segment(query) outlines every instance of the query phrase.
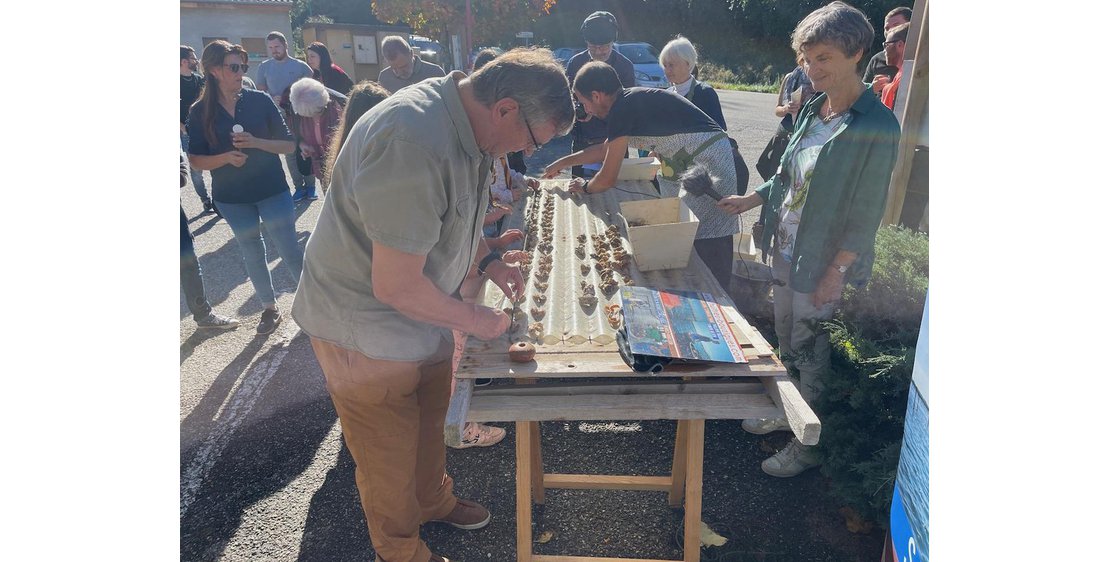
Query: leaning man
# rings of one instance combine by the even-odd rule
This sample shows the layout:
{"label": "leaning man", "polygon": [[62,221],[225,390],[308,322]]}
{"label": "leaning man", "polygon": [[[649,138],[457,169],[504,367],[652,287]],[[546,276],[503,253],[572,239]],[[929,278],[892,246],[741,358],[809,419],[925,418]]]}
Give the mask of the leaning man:
{"label": "leaning man", "polygon": [[452,479],[447,474],[443,428],[451,390],[452,328],[489,340],[502,335],[510,325],[510,318],[501,311],[460,301],[458,290],[472,264],[515,300],[523,291],[521,272],[491,255],[481,236],[492,159],[519,149],[528,153],[570,129],[574,113],[568,82],[550,51],[515,49],[468,77],[460,72],[422,82],[392,95],[359,119],[336,158],[332,183],[317,225],[307,245],[302,279],[291,314],[309,336],[342,425],[345,441],[356,462],[356,481],[374,549],[380,562],[437,562],[449,559],[431,553],[418,534],[423,523],[438,520],[466,530],[488,525],[490,514],[482,505],[453,496]]}

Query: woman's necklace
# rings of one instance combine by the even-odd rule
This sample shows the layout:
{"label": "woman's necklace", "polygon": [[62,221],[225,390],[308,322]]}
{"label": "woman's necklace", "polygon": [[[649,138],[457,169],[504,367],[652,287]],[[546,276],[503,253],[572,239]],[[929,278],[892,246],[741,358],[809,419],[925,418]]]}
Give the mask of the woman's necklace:
{"label": "woman's necklace", "polygon": [[834,112],[832,109],[831,99],[827,99],[824,113],[827,114],[821,117],[823,122],[827,124],[831,122],[834,119],[843,115],[848,109],[838,112]]}

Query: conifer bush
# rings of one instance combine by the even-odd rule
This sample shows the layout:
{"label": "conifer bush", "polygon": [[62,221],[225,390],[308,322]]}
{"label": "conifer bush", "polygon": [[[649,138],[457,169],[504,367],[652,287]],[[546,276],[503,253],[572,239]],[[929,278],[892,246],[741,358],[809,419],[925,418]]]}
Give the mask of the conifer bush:
{"label": "conifer bush", "polygon": [[817,450],[823,458],[822,473],[830,479],[833,493],[863,517],[886,528],[902,439],[903,426],[915,353],[928,283],[928,237],[898,226],[886,226],[877,232],[875,264],[870,282],[862,289],[847,288],[838,315],[828,325],[832,349],[832,374],[825,380],[825,387],[814,408],[822,423],[822,436]]}

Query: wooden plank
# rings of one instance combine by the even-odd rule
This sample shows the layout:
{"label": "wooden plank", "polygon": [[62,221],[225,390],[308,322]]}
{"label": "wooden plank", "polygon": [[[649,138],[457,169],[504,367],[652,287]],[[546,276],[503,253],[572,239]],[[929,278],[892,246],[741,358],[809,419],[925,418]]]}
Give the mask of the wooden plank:
{"label": "wooden plank", "polygon": [[668,494],[668,503],[674,509],[682,506],[685,483],[688,437],[689,429],[687,420],[678,420],[677,426],[671,476],[672,484]]}
{"label": "wooden plank", "polygon": [[775,377],[767,377],[763,379],[767,394],[783,413],[795,435],[803,445],[814,445],[818,443],[821,431],[821,424],[816,415],[801,396],[793,381],[787,376],[779,376]]}
{"label": "wooden plank", "polygon": [[669,491],[672,483],[670,477],[615,475],[589,475],[567,474],[543,474],[543,487],[548,488],[573,489],[600,489],[646,491]]}
{"label": "wooden plank", "polygon": [[588,395],[567,397],[556,400],[543,396],[484,396],[477,394],[472,399],[468,420],[480,422],[499,421],[631,420],[734,419],[775,417],[783,413],[766,394],[756,395],[724,394],[720,395]]}
{"label": "wooden plank", "polygon": [[464,429],[474,387],[472,379],[456,379],[454,392],[452,394],[445,420],[444,431],[445,444],[451,447],[458,446],[461,442]]}
{"label": "wooden plank", "polygon": [[552,383],[531,386],[511,385],[490,386],[474,390],[474,393],[485,396],[570,396],[587,394],[602,395],[652,394],[719,394],[723,393],[742,394],[761,394],[766,391],[762,382],[746,382],[753,379],[739,379],[732,381],[693,381],[677,383],[667,379],[662,380],[638,380],[625,383],[616,383],[584,380],[570,383]]}
{"label": "wooden plank", "polygon": [[551,555],[541,555],[537,554],[531,559],[535,562],[683,562],[681,561],[654,559],[644,559],[601,557],[575,556]]}
{"label": "wooden plank", "polygon": [[687,461],[684,527],[684,562],[698,562],[700,558],[700,527],[702,516],[703,471],[704,447],[704,430],[705,422],[702,418],[688,421],[689,432],[686,455]]}
{"label": "wooden plank", "polygon": [[[916,44],[911,61],[912,70],[908,73],[903,73],[904,94],[905,98],[904,113],[898,116],[902,127],[897,154],[897,158],[888,188],[887,203],[882,224],[896,224],[900,218],[913,162],[913,158],[929,96],[929,29],[928,2],[924,1],[924,10],[915,10],[908,39],[914,39]],[[911,53],[911,42],[906,42],[906,55]]]}
{"label": "wooden plank", "polygon": [[[641,377],[646,375],[631,370],[616,353],[581,353],[573,355],[537,355],[534,361],[522,364],[510,362],[506,356],[483,356],[480,362],[464,357],[456,374],[457,378],[523,378],[576,377]],[[754,376],[784,374],[786,369],[767,350],[768,356],[749,358],[748,364],[698,363],[672,363],[654,377],[709,376]]]}
{"label": "wooden plank", "polygon": [[532,436],[527,422],[517,421],[516,426],[516,497],[517,543],[517,562],[532,562],[532,504],[530,475],[532,454],[531,448],[537,444],[532,443]]}

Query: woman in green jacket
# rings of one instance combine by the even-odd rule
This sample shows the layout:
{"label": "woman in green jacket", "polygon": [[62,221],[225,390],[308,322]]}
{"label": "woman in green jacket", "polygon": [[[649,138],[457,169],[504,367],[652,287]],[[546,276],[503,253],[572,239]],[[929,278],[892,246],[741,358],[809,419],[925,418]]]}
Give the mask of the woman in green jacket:
{"label": "woman in green jacket", "polygon": [[[830,363],[829,337],[819,324],[832,317],[846,283],[864,286],[871,273],[875,235],[885,210],[886,193],[894,164],[900,130],[895,116],[872,95],[860,95],[867,91],[857,72],[859,62],[875,33],[871,25],[860,11],[838,0],[813,12],[799,23],[792,35],[792,47],[803,57],[805,71],[819,93],[800,110],[793,134],[774,177],[748,195],[726,197],[717,204],[723,211],[738,214],[762,204],[763,235],[758,241],[765,255],[771,255],[775,278],[785,284],[774,288],[775,329],[783,362],[799,371],[801,396],[811,403],[821,391]],[[761,464],[765,473],[789,478],[819,464],[810,448],[793,439],[787,447]],[[783,419],[744,420],[744,429],[757,435],[790,428]]]}

